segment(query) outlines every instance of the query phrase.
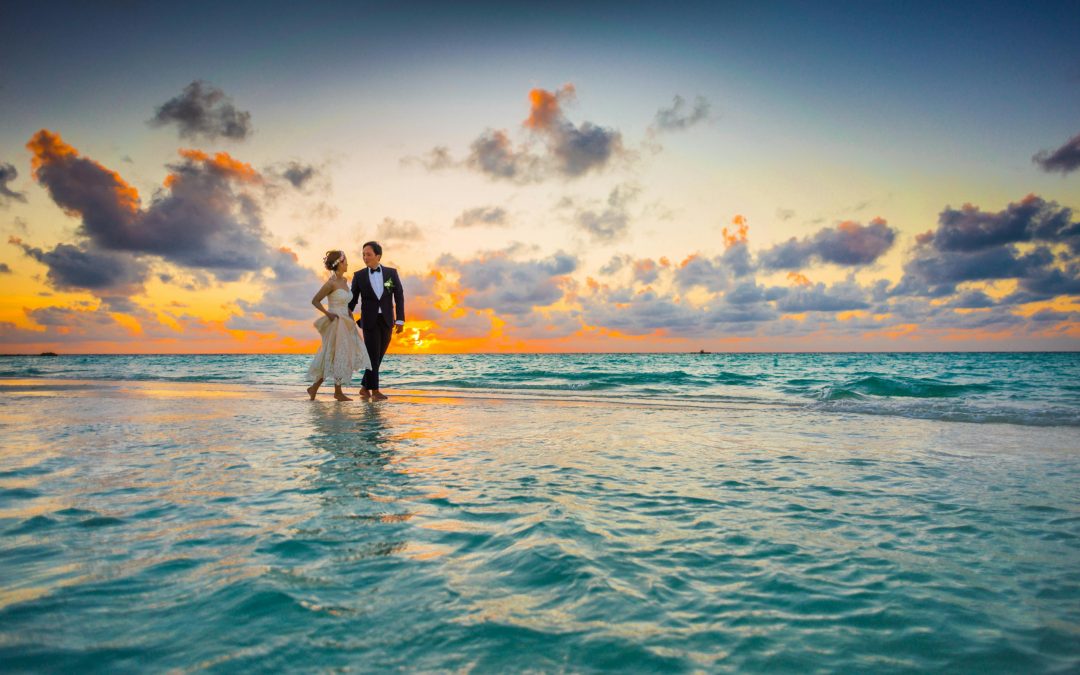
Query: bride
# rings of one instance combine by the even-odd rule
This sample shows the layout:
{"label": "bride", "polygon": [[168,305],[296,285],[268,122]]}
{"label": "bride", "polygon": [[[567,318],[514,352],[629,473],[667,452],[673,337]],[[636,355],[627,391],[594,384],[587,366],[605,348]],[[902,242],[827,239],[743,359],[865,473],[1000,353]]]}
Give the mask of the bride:
{"label": "bride", "polygon": [[[323,260],[324,265],[332,274],[312,299],[312,303],[324,316],[313,322],[323,340],[308,369],[308,378],[314,382],[307,390],[312,401],[325,378],[332,377],[335,385],[334,399],[341,401],[352,401],[342,391],[342,385],[347,384],[355,372],[371,368],[370,360],[355,322],[347,306],[351,298],[348,281],[344,278],[348,265],[344,252],[339,250],[331,250],[326,253]],[[328,309],[324,309],[321,301],[328,297]]]}

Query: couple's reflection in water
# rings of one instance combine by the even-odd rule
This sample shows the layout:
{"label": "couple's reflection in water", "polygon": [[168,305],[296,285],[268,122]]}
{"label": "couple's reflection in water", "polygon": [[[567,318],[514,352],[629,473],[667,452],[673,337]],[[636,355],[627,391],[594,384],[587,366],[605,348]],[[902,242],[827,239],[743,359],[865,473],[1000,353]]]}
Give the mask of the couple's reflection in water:
{"label": "couple's reflection in water", "polygon": [[325,452],[313,476],[313,490],[322,500],[318,525],[323,536],[338,542],[344,547],[343,557],[346,561],[394,554],[406,548],[413,514],[408,498],[414,491],[407,474],[395,468],[396,448],[389,414],[379,405],[344,406],[336,404],[322,405],[311,405],[311,434],[308,439],[314,449]]}

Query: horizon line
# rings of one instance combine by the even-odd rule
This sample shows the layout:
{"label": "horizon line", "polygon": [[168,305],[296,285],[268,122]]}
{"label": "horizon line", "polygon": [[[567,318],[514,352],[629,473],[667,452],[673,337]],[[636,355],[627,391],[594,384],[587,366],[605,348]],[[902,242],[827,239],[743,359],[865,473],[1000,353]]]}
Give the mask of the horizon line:
{"label": "horizon line", "polygon": [[[715,351],[709,350],[687,351],[486,351],[418,353],[414,352],[388,353],[394,356],[419,356],[508,355],[659,355],[665,354],[682,355],[707,355],[722,354],[726,355],[793,354],[1013,354],[1036,353],[1080,353],[1080,349],[994,350],[967,350],[775,350]],[[28,357],[95,356],[268,356],[272,355],[293,356],[311,356],[306,352],[102,352],[76,352],[64,353],[47,351],[32,353],[0,353],[0,358]]]}

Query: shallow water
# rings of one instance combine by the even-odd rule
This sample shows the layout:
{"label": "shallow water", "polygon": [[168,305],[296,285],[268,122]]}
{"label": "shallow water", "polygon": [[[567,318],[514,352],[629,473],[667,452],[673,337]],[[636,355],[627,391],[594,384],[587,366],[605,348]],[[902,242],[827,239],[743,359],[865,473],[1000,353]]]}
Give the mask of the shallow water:
{"label": "shallow water", "polygon": [[651,671],[890,672],[912,670],[967,672],[1061,672],[1080,669],[1080,435],[1075,428],[963,423],[796,408],[647,406],[629,402],[411,395],[380,405],[308,400],[275,388],[153,382],[131,383],[0,381],[0,578],[0,661],[6,670],[302,670]]}

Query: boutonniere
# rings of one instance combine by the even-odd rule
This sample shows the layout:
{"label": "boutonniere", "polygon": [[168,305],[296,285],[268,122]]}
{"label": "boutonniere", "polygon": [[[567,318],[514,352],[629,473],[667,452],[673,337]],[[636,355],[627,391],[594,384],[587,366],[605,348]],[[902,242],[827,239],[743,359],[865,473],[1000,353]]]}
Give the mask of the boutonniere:
{"label": "boutonniere", "polygon": [[389,290],[393,290],[394,286],[393,280],[391,279],[387,279],[384,283],[384,287]]}

